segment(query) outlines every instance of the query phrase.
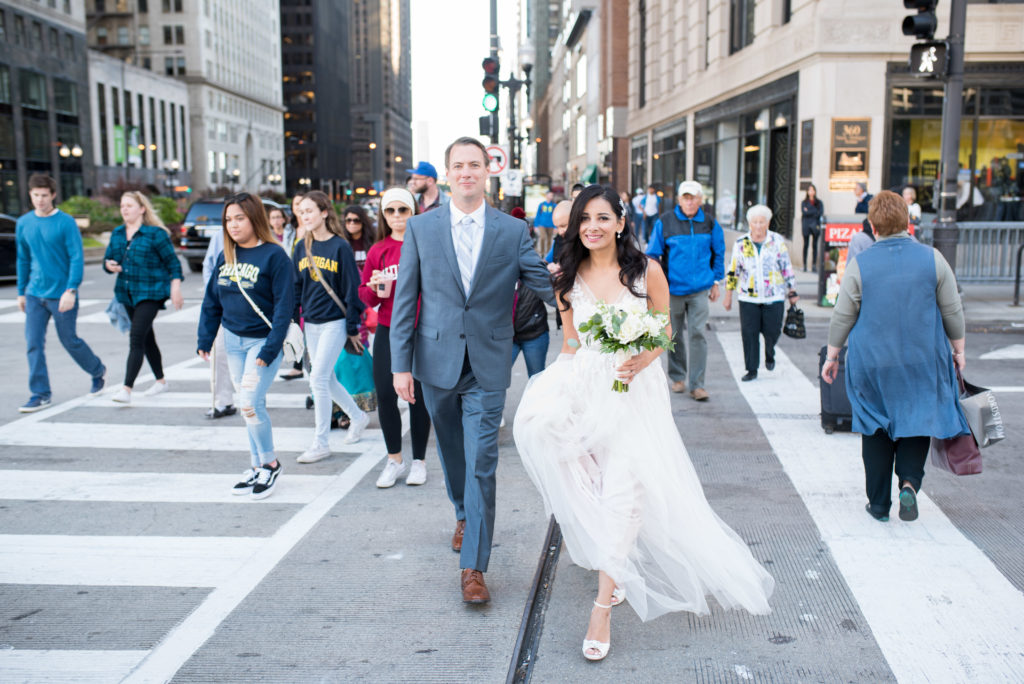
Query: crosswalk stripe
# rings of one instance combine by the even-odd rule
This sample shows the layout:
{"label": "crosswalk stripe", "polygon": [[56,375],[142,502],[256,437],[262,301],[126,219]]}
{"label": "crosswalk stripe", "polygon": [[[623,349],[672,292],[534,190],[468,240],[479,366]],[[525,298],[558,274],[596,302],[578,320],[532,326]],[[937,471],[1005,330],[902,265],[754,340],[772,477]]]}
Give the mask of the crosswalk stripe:
{"label": "crosswalk stripe", "polygon": [[[243,451],[248,449],[248,438],[245,426],[194,426],[184,429],[180,426],[161,425],[53,422],[46,423],[45,430],[16,421],[0,427],[0,445],[21,446],[44,446],[66,448],[78,447],[143,450],[150,449],[196,451]],[[313,427],[292,428],[273,427],[274,449],[284,452],[302,452],[311,445],[314,434]],[[361,441],[355,444],[344,444],[345,431],[332,431],[329,437],[329,446],[334,453],[360,453],[372,444],[384,443],[380,429],[368,429],[363,434]],[[126,414],[130,414],[131,408],[123,408]]]}
{"label": "crosswalk stripe", "polygon": [[0,650],[0,671],[3,681],[10,683],[32,682],[37,684],[41,682],[67,682],[77,684],[107,684],[120,681],[145,658],[149,651],[141,650],[38,650]]}
{"label": "crosswalk stripe", "polygon": [[[741,392],[752,409],[775,454],[806,505],[862,611],[892,671],[900,682],[976,681],[1018,681],[1024,671],[1024,597],[979,549],[968,540],[924,493],[918,495],[921,518],[910,525],[895,520],[883,525],[863,512],[864,477],[860,457],[860,438],[856,435],[825,435],[819,424],[820,398],[818,386],[806,378],[781,349],[776,349],[776,370],[748,383],[738,381],[744,370],[741,334],[721,332],[717,335]],[[793,418],[780,415],[780,409],[804,417]]]}
{"label": "crosswalk stripe", "polygon": [[[234,496],[230,490],[240,477],[240,473],[230,474],[160,473],[148,472],[120,473],[107,472],[71,471],[4,470],[0,483],[0,500],[119,502],[163,503],[218,503],[259,504],[248,496]],[[334,476],[303,475],[288,473],[282,477],[273,494],[273,503],[307,504],[320,495],[333,480]]]}
{"label": "crosswalk stripe", "polygon": [[216,587],[229,583],[237,571],[254,555],[259,555],[266,538],[246,537],[87,536],[61,535],[0,535],[0,584],[198,587]]}
{"label": "crosswalk stripe", "polygon": [[[211,404],[211,392],[182,392],[168,391],[154,396],[145,396],[140,392],[133,392],[131,408],[209,408]],[[284,409],[305,408],[307,395],[295,393],[267,393],[266,398],[268,409]],[[83,407],[96,408],[107,408],[121,406],[111,401],[110,395],[105,394],[90,399],[82,404]],[[204,373],[209,377],[209,371],[204,369]],[[300,386],[305,387],[304,383]]]}
{"label": "crosswalk stripe", "polygon": [[[165,375],[169,381],[198,382],[210,383],[211,373],[208,363],[200,361],[203,365],[199,367],[182,368],[171,370],[165,368]],[[278,375],[274,379],[274,383],[286,381]],[[140,385],[137,381],[136,386]],[[306,384],[305,381],[301,384]]]}
{"label": "crosswalk stripe", "polygon": [[978,359],[985,360],[1013,360],[1024,359],[1024,344],[1015,344],[999,348],[981,355]]}
{"label": "crosswalk stripe", "polygon": [[[79,302],[80,311],[76,322],[84,324],[110,324],[110,319],[106,312],[106,306],[110,300],[85,299]],[[184,323],[193,324],[198,323],[201,310],[201,302],[197,304],[194,300],[190,306],[188,301],[181,311],[176,311],[168,305],[168,309],[160,313],[155,320],[157,324],[165,323],[180,324]],[[0,314],[0,324],[25,324],[25,314],[19,310]],[[16,302],[12,302],[8,301],[0,301],[0,309],[16,306]],[[102,308],[95,310],[83,311],[102,304]]]}

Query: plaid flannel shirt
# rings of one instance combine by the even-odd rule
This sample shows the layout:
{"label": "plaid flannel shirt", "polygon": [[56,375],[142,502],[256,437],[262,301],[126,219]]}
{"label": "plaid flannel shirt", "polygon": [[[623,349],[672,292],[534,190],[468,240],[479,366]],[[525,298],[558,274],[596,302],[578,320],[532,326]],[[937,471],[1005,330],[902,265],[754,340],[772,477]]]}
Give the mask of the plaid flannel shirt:
{"label": "plaid flannel shirt", "polygon": [[[142,225],[129,243],[127,239],[125,225],[120,225],[113,231],[103,261],[110,259],[121,264],[123,271],[117,274],[114,292],[118,301],[128,306],[134,306],[139,302],[146,300],[165,301],[170,295],[170,280],[183,278],[182,269],[169,235],[158,226]],[[109,271],[104,262],[104,269]]]}

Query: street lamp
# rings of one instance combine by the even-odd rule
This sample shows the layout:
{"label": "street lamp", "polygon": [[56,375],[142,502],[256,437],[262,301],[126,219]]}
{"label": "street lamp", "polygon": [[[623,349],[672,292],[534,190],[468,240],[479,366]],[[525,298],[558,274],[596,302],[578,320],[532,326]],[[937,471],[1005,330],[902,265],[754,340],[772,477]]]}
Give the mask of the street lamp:
{"label": "street lamp", "polygon": [[67,159],[72,157],[76,159],[83,157],[84,152],[80,145],[76,143],[71,148],[66,143],[62,143],[58,151],[60,157]]}
{"label": "street lamp", "polygon": [[237,185],[238,185],[241,173],[240,169],[234,168],[230,173],[232,185],[232,191],[237,190]]}
{"label": "street lamp", "polygon": [[375,150],[377,146],[375,142],[370,142],[368,146],[369,149],[371,150]]}
{"label": "street lamp", "polygon": [[176,198],[176,192],[174,188],[176,187],[176,177],[180,169],[180,162],[176,159],[171,160],[165,160],[163,164],[163,168],[167,177],[166,183],[170,191],[171,199]]}

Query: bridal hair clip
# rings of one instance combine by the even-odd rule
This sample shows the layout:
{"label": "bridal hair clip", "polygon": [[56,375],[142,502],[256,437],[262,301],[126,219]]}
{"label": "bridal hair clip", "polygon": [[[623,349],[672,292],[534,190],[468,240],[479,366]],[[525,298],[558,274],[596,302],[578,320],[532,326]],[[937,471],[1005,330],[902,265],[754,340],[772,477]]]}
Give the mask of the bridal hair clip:
{"label": "bridal hair clip", "polygon": [[622,212],[622,216],[626,216],[628,213],[627,207],[626,205],[620,197],[619,202],[619,204]]}

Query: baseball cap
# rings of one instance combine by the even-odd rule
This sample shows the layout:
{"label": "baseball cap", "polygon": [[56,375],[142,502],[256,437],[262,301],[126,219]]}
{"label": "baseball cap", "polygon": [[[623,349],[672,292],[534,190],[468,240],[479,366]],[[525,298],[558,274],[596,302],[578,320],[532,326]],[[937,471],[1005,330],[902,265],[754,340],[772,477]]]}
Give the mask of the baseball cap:
{"label": "baseball cap", "polygon": [[437,179],[438,175],[434,166],[428,162],[424,161],[420,161],[414,169],[406,169],[407,173],[414,175],[418,175],[431,177]]}
{"label": "baseball cap", "polygon": [[698,182],[694,180],[687,180],[680,183],[678,190],[678,195],[681,196],[687,194],[696,196],[699,195],[703,196],[702,185]]}

